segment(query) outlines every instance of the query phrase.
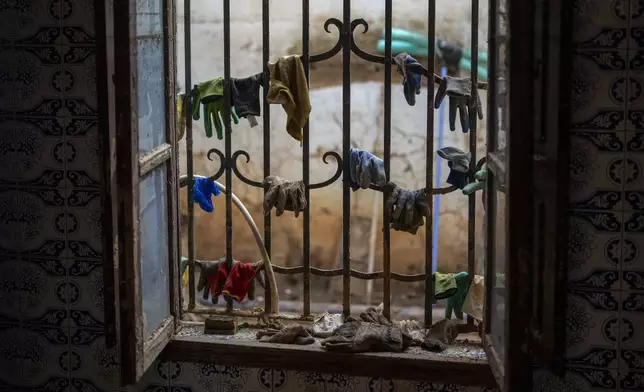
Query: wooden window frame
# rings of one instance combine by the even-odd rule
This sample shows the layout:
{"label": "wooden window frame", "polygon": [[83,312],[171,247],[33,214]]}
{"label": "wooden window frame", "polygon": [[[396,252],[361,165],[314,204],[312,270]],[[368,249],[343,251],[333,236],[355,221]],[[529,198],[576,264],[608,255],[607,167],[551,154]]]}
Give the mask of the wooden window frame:
{"label": "wooden window frame", "polygon": [[[136,48],[136,12],[134,0],[122,1],[98,0],[96,16],[99,52],[97,66],[98,90],[101,124],[109,124],[101,135],[104,163],[102,172],[105,246],[105,314],[106,336],[108,347],[120,343],[122,384],[127,385],[136,383],[151,364],[158,358],[180,361],[204,362],[252,367],[268,367],[295,370],[428,381],[468,385],[495,386],[495,376],[505,391],[510,386],[528,386],[531,372],[530,352],[536,339],[525,336],[520,327],[530,326],[534,320],[513,314],[508,333],[511,340],[525,342],[530,349],[517,346],[510,353],[509,366],[503,366],[493,352],[488,351],[488,360],[447,360],[439,354],[416,355],[407,353],[395,354],[376,353],[345,355],[328,352],[316,347],[279,346],[260,342],[226,341],[177,334],[188,323],[181,321],[181,294],[178,274],[180,257],[178,195],[177,137],[175,127],[175,99],[176,61],[174,48],[176,28],[174,0],[165,0],[164,32],[166,72],[166,142],[141,157],[138,152],[138,140]],[[140,179],[162,165],[167,165],[168,201],[172,207],[168,216],[171,314],[153,336],[144,342],[142,329],[140,291],[140,261],[138,255],[138,185]],[[520,293],[506,309],[508,313],[524,299],[532,301],[535,295],[511,282],[508,290]],[[524,70],[533,65],[524,59],[520,76],[513,78],[526,86],[533,78]],[[513,105],[512,116],[516,121],[534,110],[525,106]],[[525,277],[525,266],[515,262],[510,273]],[[564,106],[557,115],[559,130],[564,126],[567,111]],[[531,13],[515,7],[511,16],[525,17]],[[558,4],[563,16],[569,16],[561,0],[545,0]],[[492,154],[488,159],[488,165],[499,169],[498,159]],[[515,244],[510,253],[524,255],[525,249]],[[541,330],[561,337],[561,327]],[[559,84],[564,82],[565,64],[559,68]],[[550,352],[549,360],[560,359],[563,354]],[[563,138],[559,135],[558,151],[565,149]],[[559,159],[557,169],[567,169],[567,163]],[[564,189],[559,185],[564,175],[558,177],[557,189]],[[528,237],[523,235],[521,244],[528,244]],[[566,93],[561,92],[559,98],[566,102]],[[520,24],[523,32],[532,25]],[[523,157],[527,168],[530,157]],[[557,238],[559,246],[563,238],[560,234]],[[523,53],[515,42],[513,48]],[[564,22],[559,31],[564,34]],[[541,358],[549,358],[542,352]],[[525,194],[525,189],[516,193]]]}

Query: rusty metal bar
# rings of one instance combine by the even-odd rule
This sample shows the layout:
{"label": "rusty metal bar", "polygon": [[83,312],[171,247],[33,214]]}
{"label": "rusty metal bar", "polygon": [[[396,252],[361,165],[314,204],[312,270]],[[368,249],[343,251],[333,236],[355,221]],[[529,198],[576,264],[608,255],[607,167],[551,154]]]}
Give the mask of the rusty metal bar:
{"label": "rusty metal bar", "polygon": [[[424,322],[427,327],[433,323],[433,314],[432,310],[435,296],[434,294],[433,261],[433,254],[432,250],[433,242],[433,236],[432,217],[435,212],[433,206],[433,192],[426,192],[426,198],[430,213],[425,222],[425,309]],[[427,98],[426,163],[426,171],[425,175],[426,189],[433,189],[434,153],[434,83],[427,82]],[[428,25],[427,32],[429,39],[430,45],[428,45],[428,74],[434,74],[434,67],[435,47],[434,43],[436,18],[435,2],[432,0],[428,0]]]}
{"label": "rusty metal bar", "polygon": [[[309,124],[308,120],[303,129],[303,142],[302,146],[303,156],[303,179],[305,194],[305,198],[307,203],[303,213],[303,308],[303,312],[306,317],[310,314],[310,189],[309,185],[310,155]],[[301,60],[302,60],[308,85],[310,76],[309,73],[309,65],[310,61],[309,54],[309,0],[302,0],[302,27],[303,31],[302,42],[303,47]]]}
{"label": "rusty metal bar", "polygon": [[[383,315],[390,319],[391,297],[391,252],[390,225],[390,211],[388,210],[386,201],[389,196],[389,192],[384,190],[383,195],[383,268],[384,272],[383,289]],[[385,62],[384,90],[384,164],[386,180],[390,181],[391,141],[391,68],[392,64],[390,60]],[[392,0],[386,0],[385,5],[385,58],[391,58],[392,32]]]}
{"label": "rusty metal bar", "polygon": [[[472,95],[469,112],[470,134],[469,147],[471,155],[470,166],[470,171],[471,175],[475,174],[477,155],[477,110],[475,109],[478,104],[478,44],[479,12],[479,0],[472,0],[471,40],[471,86]],[[473,279],[475,271],[475,259],[476,255],[475,248],[476,242],[475,238],[476,234],[476,192],[469,195],[468,204],[468,276],[470,280]],[[469,316],[467,322],[468,326],[473,327],[473,319]]]}
{"label": "rusty metal bar", "polygon": [[[230,0],[224,0],[223,9],[224,24],[223,28],[224,44],[224,101],[225,105],[224,110],[225,146],[225,160],[226,164],[225,173],[225,186],[227,191],[225,193],[226,217],[226,261],[230,270],[233,262],[232,247],[233,240],[232,219],[232,169],[230,164],[228,164],[231,160],[232,151],[231,136],[232,138],[231,117],[230,70],[231,53],[230,55]],[[228,302],[226,307],[230,309],[233,302]]]}
{"label": "rusty metal bar", "polygon": [[184,102],[186,117],[186,147],[187,169],[188,182],[187,191],[188,223],[188,240],[189,298],[188,309],[195,309],[195,292],[196,288],[195,275],[195,222],[193,196],[194,169],[193,146],[192,107],[192,101],[190,94],[192,84],[191,77],[191,0],[184,0],[184,45],[185,67],[185,82],[186,98]]}
{"label": "rusty metal bar", "polygon": [[350,163],[349,154],[351,146],[351,72],[350,63],[353,39],[351,25],[351,0],[343,0],[342,50],[343,56],[343,75],[342,98],[342,120],[343,136],[342,140],[343,150],[343,194],[342,202],[343,206],[343,239],[342,243],[343,257],[343,312],[345,317],[350,316],[351,305],[350,301],[351,295],[351,289],[350,285],[351,281],[350,272],[351,266],[350,243],[350,226],[351,202],[350,185],[351,180],[350,173]]}
{"label": "rusty metal bar", "polygon": [[[270,49],[270,25],[269,21],[270,11],[270,0],[263,0],[262,5],[262,32],[263,36],[262,41],[263,77],[263,106],[262,110],[263,122],[263,174],[265,179],[270,175],[271,157],[270,148],[271,150],[270,129],[270,105],[266,99],[269,86],[269,74],[268,65]],[[264,243],[268,255],[271,256],[271,215],[264,215]],[[270,287],[267,283],[264,294],[266,311],[270,313],[273,305],[270,301]],[[268,191],[265,188],[264,194]]]}

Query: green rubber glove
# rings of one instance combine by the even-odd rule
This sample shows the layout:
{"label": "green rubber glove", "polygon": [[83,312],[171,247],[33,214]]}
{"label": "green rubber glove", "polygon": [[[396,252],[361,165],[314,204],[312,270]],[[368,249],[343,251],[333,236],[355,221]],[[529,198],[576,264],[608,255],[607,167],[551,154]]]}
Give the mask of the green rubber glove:
{"label": "green rubber glove", "polygon": [[451,319],[452,313],[453,311],[457,319],[463,320],[463,313],[462,309],[469,289],[469,281],[467,272],[460,272],[454,276],[456,283],[457,290],[454,295],[446,299],[445,318],[447,319]]}
{"label": "green rubber glove", "polygon": [[[194,120],[199,120],[199,104],[202,103],[204,114],[204,126],[207,138],[212,137],[212,126],[214,121],[217,137],[221,141],[223,138],[223,129],[220,118],[223,118],[225,106],[224,94],[224,79],[220,77],[215,79],[197,84],[194,88],[193,93],[194,95],[193,110],[192,116]],[[233,123],[238,125],[239,121],[234,106],[231,106],[231,115]]]}
{"label": "green rubber glove", "polygon": [[484,190],[486,187],[487,171],[483,169],[476,172],[474,176],[477,182],[471,183],[465,186],[462,191],[464,195],[469,195],[479,190]]}

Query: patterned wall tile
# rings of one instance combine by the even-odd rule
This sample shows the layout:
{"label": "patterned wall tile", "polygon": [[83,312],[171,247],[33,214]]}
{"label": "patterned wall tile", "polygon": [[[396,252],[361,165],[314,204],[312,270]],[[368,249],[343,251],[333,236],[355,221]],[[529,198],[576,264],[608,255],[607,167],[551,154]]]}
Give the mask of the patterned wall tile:
{"label": "patterned wall tile", "polygon": [[60,0],[63,11],[63,17],[62,21],[65,44],[81,45],[96,45],[94,22],[95,13],[94,6],[94,0]]}
{"label": "patterned wall tile", "polygon": [[68,283],[69,297],[69,309],[72,326],[77,328],[102,330],[104,327],[104,291],[103,266],[101,260],[75,259],[69,261],[69,279]]}
{"label": "patterned wall tile", "polygon": [[0,122],[0,165],[3,169],[0,173],[0,184],[29,186],[64,187],[63,183],[67,152],[64,141],[64,125],[60,120],[53,118],[14,118]]}
{"label": "patterned wall tile", "polygon": [[171,385],[173,392],[216,392],[228,390],[239,390],[248,391],[247,387],[253,378],[257,378],[257,369],[247,368],[236,366],[209,364],[183,363],[175,363],[175,367],[171,373],[179,375],[172,378]]}
{"label": "patterned wall tile", "polygon": [[570,289],[568,295],[566,331],[566,355],[569,364],[607,368],[618,368],[617,357],[618,341],[620,337],[620,325],[618,316],[620,296],[618,292],[575,290]]}
{"label": "patterned wall tile", "polygon": [[31,0],[29,1],[19,1],[7,2],[0,11],[0,45],[10,43],[14,44],[32,41],[36,41],[35,38],[56,37],[60,36],[60,3],[55,1],[47,0]]}
{"label": "patterned wall tile", "polygon": [[644,372],[634,371],[625,371],[620,373],[620,377],[619,384],[621,392],[636,391],[640,391],[644,390]]}
{"label": "patterned wall tile", "polygon": [[619,379],[619,375],[616,370],[581,368],[568,368],[566,373],[563,378],[554,375],[548,371],[541,369],[534,372],[533,392],[604,392],[617,390]]}
{"label": "patterned wall tile", "polygon": [[570,208],[592,210],[614,210],[622,207],[622,195],[621,191],[624,180],[624,164],[625,133],[618,131],[591,131],[587,132],[574,132],[571,141],[571,158],[569,166],[570,174]]}
{"label": "patterned wall tile", "polygon": [[621,239],[622,214],[615,212],[587,211],[571,211],[569,215],[568,277],[569,281],[569,287],[606,290],[619,288],[620,259],[622,250]]}
{"label": "patterned wall tile", "polygon": [[61,328],[68,327],[68,307],[69,289],[67,283],[67,261],[63,259],[41,258],[24,258],[20,260],[19,274],[14,277],[20,294],[21,305],[19,314],[23,322],[31,326],[43,328]]}
{"label": "patterned wall tile", "polygon": [[66,177],[68,182],[68,186],[76,188],[100,188],[101,153],[98,129],[98,119],[78,118],[65,119],[66,138],[65,141],[69,152],[66,167]]}
{"label": "patterned wall tile", "polygon": [[96,75],[96,46],[65,46],[63,49],[63,70],[65,77],[64,89],[62,89],[65,105],[71,116],[88,117],[94,117],[98,116],[97,104]]}
{"label": "patterned wall tile", "polygon": [[630,34],[634,42],[631,45],[631,49],[638,47],[644,47],[642,40],[644,38],[644,34],[642,28],[644,28],[644,0],[630,0],[631,4],[631,29]]}
{"label": "patterned wall tile", "polygon": [[0,323],[0,353],[3,353],[0,356],[0,383],[8,386],[13,385],[20,385],[21,381],[22,365],[22,353],[17,350],[21,346],[22,338],[22,331],[18,324],[10,324]]}
{"label": "patterned wall tile", "polygon": [[576,46],[586,49],[596,49],[617,48],[626,49],[627,45],[627,36],[628,18],[629,14],[628,5],[629,0],[579,0],[574,2],[573,31],[573,40]]}
{"label": "patterned wall tile", "polygon": [[96,331],[72,328],[70,335],[70,356],[71,384],[75,387],[78,392],[85,391],[114,391],[119,388],[120,380],[118,357],[117,348],[107,349],[105,345],[105,337],[102,331]]}
{"label": "patterned wall tile", "polygon": [[644,129],[644,95],[643,91],[644,85],[644,28],[643,26],[637,34],[639,49],[630,51],[629,56],[629,84],[628,89],[629,100],[627,119],[626,125],[628,130],[639,130]]}
{"label": "patterned wall tile", "polygon": [[624,230],[622,250],[623,255],[622,262],[622,288],[626,290],[644,290],[644,261],[643,257],[644,247],[644,211],[625,212],[624,221]]}
{"label": "patterned wall tile", "polygon": [[602,51],[590,50],[579,50],[574,53],[573,58],[572,84],[573,88],[571,99],[572,121],[573,131],[596,130],[623,130],[625,113],[626,73],[628,58],[627,52],[623,50],[606,50]]}
{"label": "patterned wall tile", "polygon": [[620,367],[640,370],[644,372],[644,292],[633,292],[623,291],[622,296],[621,327]]}
{"label": "patterned wall tile", "polygon": [[129,389],[132,391],[141,392],[163,392],[170,391],[171,386],[170,384],[170,380],[172,376],[171,372],[176,369],[175,364],[167,361],[157,361],[152,364],[139,383],[134,387]]}
{"label": "patterned wall tile", "polygon": [[17,256],[0,255],[0,324],[12,323],[19,323],[20,319],[21,305],[21,284],[16,280],[16,276],[20,276],[21,270],[21,264]]}
{"label": "patterned wall tile", "polygon": [[64,328],[33,328],[31,329],[22,329],[22,336],[15,349],[22,362],[21,386],[26,387],[39,388],[49,382],[51,377],[60,378],[68,378],[70,373],[69,336],[68,329]]}
{"label": "patterned wall tile", "polygon": [[70,253],[70,257],[77,258],[100,258],[103,250],[102,235],[102,217],[100,190],[96,189],[74,189],[69,192],[67,200],[67,243]]}

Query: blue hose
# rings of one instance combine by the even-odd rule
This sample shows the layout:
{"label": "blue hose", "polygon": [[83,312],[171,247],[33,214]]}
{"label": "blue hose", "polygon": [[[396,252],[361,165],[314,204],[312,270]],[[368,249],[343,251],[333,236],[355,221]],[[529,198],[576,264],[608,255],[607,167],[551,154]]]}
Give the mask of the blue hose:
{"label": "blue hose", "polygon": [[[432,273],[436,273],[437,269],[438,246],[439,232],[439,221],[440,199],[440,195],[436,194],[433,201],[434,206],[433,213],[433,228],[432,257]],[[438,142],[438,149],[443,148],[443,144],[444,128],[443,128],[445,113],[444,104],[441,104],[438,114],[438,118],[439,122],[438,127],[438,133],[439,137]],[[435,182],[435,187],[438,188],[441,186],[442,167],[442,158],[437,156],[437,164]],[[441,77],[445,77],[447,74],[447,69],[444,65],[441,69]],[[428,157],[428,159],[433,159],[433,157]]]}

